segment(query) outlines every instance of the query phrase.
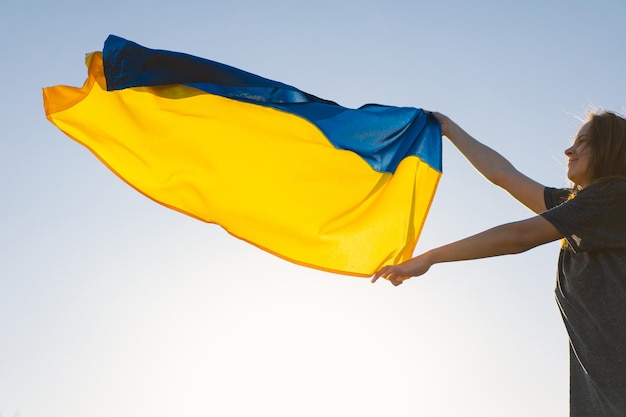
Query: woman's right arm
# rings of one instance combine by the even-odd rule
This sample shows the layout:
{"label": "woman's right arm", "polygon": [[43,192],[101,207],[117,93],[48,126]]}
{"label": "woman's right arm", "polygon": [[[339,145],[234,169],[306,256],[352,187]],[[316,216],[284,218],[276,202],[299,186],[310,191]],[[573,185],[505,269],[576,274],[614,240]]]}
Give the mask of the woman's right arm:
{"label": "woman's right arm", "polygon": [[446,136],[479,172],[490,181],[502,188],[535,213],[540,213],[546,210],[544,199],[544,186],[531,179],[520,172],[506,159],[495,151],[472,137],[448,117],[436,112],[431,113],[438,119],[442,128],[442,134]]}

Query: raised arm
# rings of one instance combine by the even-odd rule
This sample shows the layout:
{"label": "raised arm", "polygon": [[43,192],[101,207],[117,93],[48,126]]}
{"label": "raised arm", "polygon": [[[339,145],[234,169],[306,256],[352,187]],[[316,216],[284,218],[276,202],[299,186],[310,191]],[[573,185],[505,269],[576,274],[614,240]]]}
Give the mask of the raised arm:
{"label": "raised arm", "polygon": [[494,150],[476,140],[448,117],[436,112],[432,113],[440,121],[442,132],[459,150],[478,171],[487,179],[505,190],[524,205],[537,214],[546,210],[543,192],[545,187],[520,172],[506,159]]}
{"label": "raised arm", "polygon": [[540,215],[526,220],[501,225],[461,240],[429,251],[397,265],[386,266],[374,274],[372,278],[372,284],[380,277],[388,279],[393,284],[397,286],[410,277],[422,275],[428,271],[432,265],[438,263],[477,259],[502,255],[520,253],[542,244],[557,240],[562,237],[559,231],[549,222]]}

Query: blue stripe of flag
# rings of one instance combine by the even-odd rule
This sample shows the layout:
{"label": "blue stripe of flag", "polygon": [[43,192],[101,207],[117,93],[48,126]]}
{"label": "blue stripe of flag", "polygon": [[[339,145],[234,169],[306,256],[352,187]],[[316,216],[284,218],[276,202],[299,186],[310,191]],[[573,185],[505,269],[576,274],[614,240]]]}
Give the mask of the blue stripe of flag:
{"label": "blue stripe of flag", "polygon": [[299,116],[316,125],[336,148],[356,152],[376,171],[393,173],[404,158],[411,155],[416,156],[438,171],[442,171],[442,158],[441,131],[438,121],[431,115],[418,108],[388,106],[375,104],[369,104],[356,109],[345,108],[332,101],[322,99],[286,84],[264,78],[230,66],[183,53],[150,49],[111,34],[104,43],[103,56],[107,90],[115,90],[133,87],[181,84],[190,86],[212,94],[274,108]]}

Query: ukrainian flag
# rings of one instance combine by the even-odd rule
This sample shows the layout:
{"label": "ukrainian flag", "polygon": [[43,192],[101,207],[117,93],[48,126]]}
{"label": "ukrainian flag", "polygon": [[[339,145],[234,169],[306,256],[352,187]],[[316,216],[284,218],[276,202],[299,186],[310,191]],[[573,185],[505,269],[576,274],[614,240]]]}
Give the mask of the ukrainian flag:
{"label": "ukrainian flag", "polygon": [[46,117],[67,135],[86,147],[125,182],[156,202],[206,222],[218,224],[233,235],[292,262],[323,270],[358,276],[370,276],[383,265],[399,263],[411,257],[429,209],[441,174],[441,129],[435,117],[419,109],[371,105],[352,110],[278,82],[266,79],[219,63],[176,52],[149,49],[115,36],[109,36],[102,51],[87,55],[88,78],[82,87],[58,86],[43,89]]}

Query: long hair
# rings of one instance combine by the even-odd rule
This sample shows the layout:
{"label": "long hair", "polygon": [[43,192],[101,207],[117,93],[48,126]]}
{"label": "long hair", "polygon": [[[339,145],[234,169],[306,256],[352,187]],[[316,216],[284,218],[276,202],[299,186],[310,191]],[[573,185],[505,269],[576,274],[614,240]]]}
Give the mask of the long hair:
{"label": "long hair", "polygon": [[606,111],[589,114],[588,121],[590,122],[589,129],[589,142],[591,150],[589,165],[589,175],[593,179],[593,183],[620,178],[626,179],[626,119],[612,112]]}

